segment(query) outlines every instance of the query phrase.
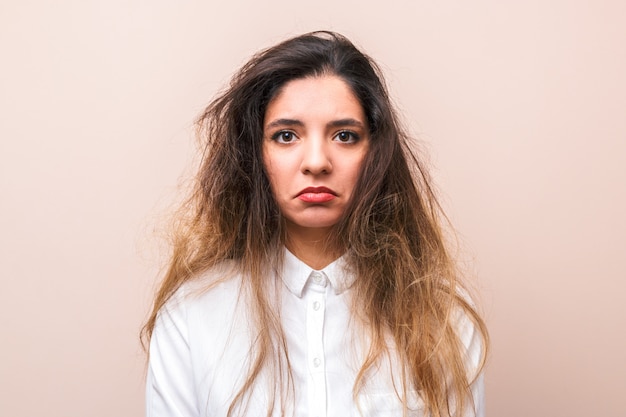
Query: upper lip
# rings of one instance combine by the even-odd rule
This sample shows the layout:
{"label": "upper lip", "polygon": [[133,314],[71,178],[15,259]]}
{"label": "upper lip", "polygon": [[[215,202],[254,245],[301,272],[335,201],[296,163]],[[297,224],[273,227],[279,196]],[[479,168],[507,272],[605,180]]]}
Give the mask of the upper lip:
{"label": "upper lip", "polygon": [[333,190],[323,186],[318,186],[320,187],[308,187],[301,190],[297,195],[298,196],[307,193],[328,193],[336,196],[337,195]]}

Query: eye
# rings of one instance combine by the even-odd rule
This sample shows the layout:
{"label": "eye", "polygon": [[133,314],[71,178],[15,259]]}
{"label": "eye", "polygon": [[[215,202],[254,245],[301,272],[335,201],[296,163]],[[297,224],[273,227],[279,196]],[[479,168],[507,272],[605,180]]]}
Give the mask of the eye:
{"label": "eye", "polygon": [[271,139],[279,143],[290,143],[294,141],[296,137],[297,136],[293,133],[295,132],[287,131],[279,131],[272,135]]}
{"label": "eye", "polygon": [[336,134],[334,138],[338,141],[342,143],[353,143],[358,141],[359,140],[359,136],[355,133],[351,131],[341,131]]}

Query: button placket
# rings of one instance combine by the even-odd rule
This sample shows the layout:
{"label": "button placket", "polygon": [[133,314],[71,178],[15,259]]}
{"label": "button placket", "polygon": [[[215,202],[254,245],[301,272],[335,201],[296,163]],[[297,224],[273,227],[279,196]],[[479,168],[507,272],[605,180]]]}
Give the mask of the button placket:
{"label": "button placket", "polygon": [[323,363],[324,356],[323,335],[323,329],[325,310],[325,301],[323,293],[313,292],[308,304],[307,323],[307,330],[309,341],[309,352],[310,364],[312,368],[311,371],[319,371]]}
{"label": "button placket", "polygon": [[325,310],[325,299],[327,280],[323,273],[316,271],[312,271],[307,303],[307,333],[309,380],[309,403],[311,415],[322,417],[326,416],[326,382],[323,339],[323,334]]}

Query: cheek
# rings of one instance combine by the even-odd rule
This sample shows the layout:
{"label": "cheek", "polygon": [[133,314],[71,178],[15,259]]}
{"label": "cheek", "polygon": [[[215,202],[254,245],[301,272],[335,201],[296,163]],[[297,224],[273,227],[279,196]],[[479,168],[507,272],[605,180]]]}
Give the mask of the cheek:
{"label": "cheek", "polygon": [[262,158],[263,168],[269,183],[273,186],[273,179],[275,175],[274,173],[272,159],[270,154],[267,150],[265,146],[263,148]]}
{"label": "cheek", "polygon": [[354,158],[348,169],[344,174],[345,178],[349,179],[348,181],[350,189],[351,194],[362,176],[363,167],[366,162],[367,158],[367,153],[365,152],[358,157]]}
{"label": "cheek", "polygon": [[281,189],[282,180],[285,176],[281,172],[281,165],[272,159],[264,155],[263,161],[266,175],[273,195],[276,198]]}
{"label": "cheek", "polygon": [[351,165],[350,168],[350,174],[353,179],[355,183],[361,175],[363,167],[367,158],[367,153],[365,150],[364,152],[353,160]]}

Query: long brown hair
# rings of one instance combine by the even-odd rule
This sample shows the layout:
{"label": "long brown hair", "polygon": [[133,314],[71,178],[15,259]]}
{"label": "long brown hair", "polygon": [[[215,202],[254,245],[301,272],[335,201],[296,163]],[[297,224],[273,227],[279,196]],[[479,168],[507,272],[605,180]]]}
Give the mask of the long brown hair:
{"label": "long brown hair", "polygon": [[[345,252],[346,262],[357,278],[353,286],[353,314],[364,322],[372,343],[354,385],[355,396],[367,381],[367,372],[388,350],[387,336],[391,336],[402,363],[403,401],[409,386],[417,390],[424,402],[426,414],[436,417],[460,414],[471,401],[470,385],[483,366],[488,337],[484,323],[464,294],[455,265],[448,252],[441,227],[443,216],[426,171],[414,153],[392,107],[381,72],[374,62],[343,36],[330,32],[314,32],[290,39],[257,54],[234,75],[228,88],[209,105],[198,121],[200,137],[203,141],[203,157],[193,190],[178,213],[170,265],[155,299],[151,315],[142,332],[145,340],[150,340],[159,311],[182,284],[227,260],[235,260],[251,294],[250,308],[255,314],[258,334],[256,356],[247,379],[231,405],[229,416],[245,398],[264,366],[290,370],[289,361],[280,320],[265,289],[266,272],[281,262],[284,233],[280,212],[272,196],[262,160],[263,119],[266,107],[284,84],[290,80],[326,74],[338,76],[347,83],[363,107],[370,130],[370,146],[353,198],[343,217],[335,227],[329,243]],[[459,313],[469,317],[482,340],[483,356],[477,369],[469,369],[460,337],[454,326]],[[289,389],[291,378],[283,379],[279,370],[279,384]]]}

